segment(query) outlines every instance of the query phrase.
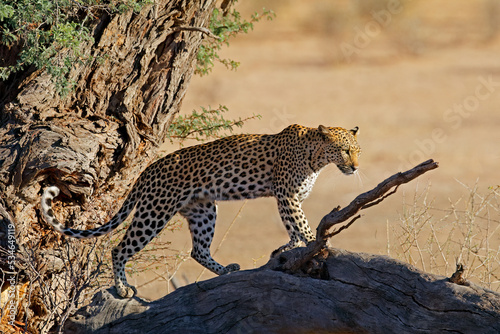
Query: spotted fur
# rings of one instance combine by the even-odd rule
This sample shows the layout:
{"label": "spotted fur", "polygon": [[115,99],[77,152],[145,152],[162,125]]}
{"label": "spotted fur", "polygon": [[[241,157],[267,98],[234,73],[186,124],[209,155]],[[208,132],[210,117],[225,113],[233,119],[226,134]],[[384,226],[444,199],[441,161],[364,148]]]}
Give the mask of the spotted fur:
{"label": "spotted fur", "polygon": [[45,189],[41,201],[42,212],[46,220],[59,232],[67,236],[77,238],[91,238],[107,234],[119,226],[135,208],[133,220],[122,241],[112,252],[116,290],[121,297],[130,297],[134,295],[133,287],[128,285],[124,270],[127,260],[142,248],[163,229],[173,215],[178,212],[187,219],[192,237],[192,257],[206,268],[219,275],[239,270],[239,264],[231,264],[225,267],[215,261],[210,254],[210,247],[214,233],[218,200],[236,200],[272,196],[276,198],[280,215],[291,241],[280,249],[284,250],[294,248],[302,242],[309,243],[315,239],[300,204],[309,194],[320,171],[328,164],[335,163],[344,174],[352,174],[357,171],[360,148],[356,139],[358,128],[350,130],[320,126],[315,129],[292,124],[276,135],[235,135],[204,144],[178,150],[151,164],[139,177],[118,213],[106,225],[88,230],[77,230],[65,227],[56,218],[51,207],[53,199],[59,195],[59,188],[52,186]]}

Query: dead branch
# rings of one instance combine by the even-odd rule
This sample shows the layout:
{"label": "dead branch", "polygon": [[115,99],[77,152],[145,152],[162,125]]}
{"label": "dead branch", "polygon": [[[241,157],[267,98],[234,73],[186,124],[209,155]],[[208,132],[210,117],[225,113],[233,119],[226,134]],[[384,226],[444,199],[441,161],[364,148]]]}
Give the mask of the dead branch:
{"label": "dead branch", "polygon": [[[438,167],[438,163],[430,159],[407,171],[395,174],[377,185],[374,189],[359,195],[347,206],[345,208],[338,211],[333,211],[323,217],[317,229],[317,240],[323,247],[326,243],[327,239],[327,230],[331,228],[333,225],[340,224],[356,214],[361,210],[370,207],[379,203],[389,196],[395,193],[399,185],[407,183],[425,173]],[[392,192],[388,193],[392,188],[396,188]]]}
{"label": "dead branch", "polygon": [[350,227],[357,219],[361,218],[361,215],[358,215],[353,218],[345,225],[329,233],[324,237],[329,238],[330,238],[338,234],[344,230]]}
{"label": "dead branch", "polygon": [[285,271],[296,272],[305,267],[308,262],[325,247],[328,239],[348,228],[358,218],[356,217],[345,226],[334,232],[328,234],[328,230],[335,225],[343,223],[355,215],[360,211],[380,203],[389,196],[395,193],[398,187],[402,184],[407,183],[425,173],[438,167],[438,163],[430,159],[407,171],[397,173],[380,183],[373,189],[357,196],[349,205],[342,209],[339,207],[334,208],[331,212],[323,217],[317,229],[316,241],[310,244],[305,248],[299,248],[274,257],[279,258],[276,262],[272,260],[267,264],[272,268]]}

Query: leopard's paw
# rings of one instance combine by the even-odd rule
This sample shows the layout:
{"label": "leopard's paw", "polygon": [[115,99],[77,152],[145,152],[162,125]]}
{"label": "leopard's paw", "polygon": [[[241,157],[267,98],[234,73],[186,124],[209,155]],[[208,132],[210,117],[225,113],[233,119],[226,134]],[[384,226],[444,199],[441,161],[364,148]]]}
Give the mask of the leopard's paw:
{"label": "leopard's paw", "polygon": [[233,263],[228,265],[224,268],[227,270],[226,273],[234,272],[235,271],[239,271],[240,269],[240,265],[235,263]]}

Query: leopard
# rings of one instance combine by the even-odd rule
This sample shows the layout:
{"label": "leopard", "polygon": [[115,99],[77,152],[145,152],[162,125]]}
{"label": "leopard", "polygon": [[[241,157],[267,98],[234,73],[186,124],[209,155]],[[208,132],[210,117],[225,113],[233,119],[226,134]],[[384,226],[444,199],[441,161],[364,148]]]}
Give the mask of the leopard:
{"label": "leopard", "polygon": [[54,185],[47,185],[41,197],[41,209],[45,221],[60,233],[68,237],[82,239],[98,237],[114,231],[134,210],[133,218],[122,240],[112,251],[112,259],[115,287],[118,295],[123,298],[133,297],[137,291],[134,286],[128,284],[124,270],[127,262],[133,255],[143,249],[167,224],[174,214],[179,213],[187,220],[192,242],[191,257],[204,267],[218,275],[223,275],[239,270],[240,266],[234,263],[223,266],[212,258],[210,248],[214,234],[217,214],[217,201],[223,201],[272,197],[276,199],[280,217],[291,240],[279,250],[284,251],[315,241],[315,237],[302,209],[302,202],[308,197],[319,174],[328,165],[334,163],[345,176],[355,174],[358,170],[358,160],[361,150],[357,140],[358,126],[350,130],[339,127],[328,127],[321,125],[316,128],[293,124],[274,134],[246,134],[232,135],[209,142],[182,148],[155,161],[140,174],[117,213],[104,225],[86,230],[80,230],[66,227],[55,218],[52,204],[61,191]]}

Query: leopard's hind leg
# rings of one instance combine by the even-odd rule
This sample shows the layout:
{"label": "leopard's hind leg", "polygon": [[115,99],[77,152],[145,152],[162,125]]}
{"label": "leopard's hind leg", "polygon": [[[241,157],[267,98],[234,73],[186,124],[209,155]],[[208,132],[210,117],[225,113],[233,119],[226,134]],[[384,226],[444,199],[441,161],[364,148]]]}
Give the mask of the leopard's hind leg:
{"label": "leopard's hind leg", "polygon": [[133,220],[124,237],[118,246],[113,249],[112,254],[113,266],[115,285],[118,295],[124,298],[129,298],[133,296],[135,292],[133,287],[127,283],[125,271],[125,266],[129,258],[142,249],[161,231],[176,212],[175,206],[172,206],[172,209],[164,208],[160,210],[149,207],[145,205],[138,204]]}
{"label": "leopard's hind leg", "polygon": [[230,272],[240,270],[240,265],[233,263],[224,267],[213,259],[210,253],[210,248],[214,234],[217,211],[217,207],[214,201],[208,200],[198,200],[187,204],[184,208],[179,211],[188,221],[192,239],[192,249],[191,256],[198,262],[206,268],[219,275],[226,274]]}

